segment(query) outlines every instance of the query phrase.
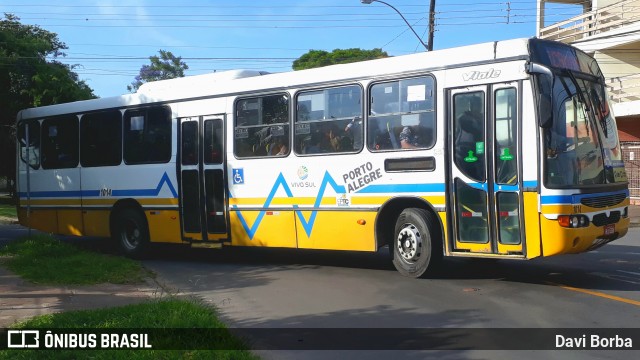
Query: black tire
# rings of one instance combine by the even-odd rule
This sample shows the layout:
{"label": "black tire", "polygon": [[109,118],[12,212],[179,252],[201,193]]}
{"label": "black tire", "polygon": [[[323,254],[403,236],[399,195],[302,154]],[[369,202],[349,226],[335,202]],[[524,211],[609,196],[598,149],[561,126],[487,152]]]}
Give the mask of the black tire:
{"label": "black tire", "polygon": [[129,257],[137,258],[141,256],[149,241],[149,232],[146,220],[142,212],[131,208],[126,208],[116,213],[113,226],[112,237],[119,252]]}
{"label": "black tire", "polygon": [[424,209],[414,208],[407,208],[398,217],[394,231],[394,237],[390,244],[390,249],[393,255],[393,263],[395,267],[402,275],[415,278],[422,277],[439,263],[442,257],[442,253],[440,243],[443,240],[436,237],[439,232],[437,227],[437,222],[431,214]]}

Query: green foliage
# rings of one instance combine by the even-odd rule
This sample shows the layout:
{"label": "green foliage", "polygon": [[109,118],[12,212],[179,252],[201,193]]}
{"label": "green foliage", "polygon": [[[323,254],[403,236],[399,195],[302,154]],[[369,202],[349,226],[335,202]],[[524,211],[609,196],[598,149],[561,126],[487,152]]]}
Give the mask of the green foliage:
{"label": "green foliage", "polygon": [[15,178],[15,122],[18,111],[27,108],[95,98],[93,92],[85,82],[78,79],[78,75],[73,71],[73,66],[63,64],[55,59],[64,56],[63,50],[67,49],[66,45],[58,39],[58,35],[36,26],[20,24],[18,17],[11,14],[5,14],[0,20],[0,94],[0,136],[0,176],[6,176],[10,179]]}
{"label": "green foliage", "polygon": [[74,246],[60,241],[48,235],[38,235],[12,242],[0,249],[0,255],[9,255],[3,262],[8,268],[22,277],[34,283],[45,284],[91,284],[108,283],[121,284],[141,282],[147,274],[146,270],[136,261],[126,258],[106,255],[80,249]]}
{"label": "green foliage", "polygon": [[[31,359],[35,358],[64,359],[84,358],[101,359],[223,359],[257,360],[258,358],[250,353],[246,345],[240,340],[232,335],[218,319],[213,310],[193,301],[174,299],[170,298],[126,306],[94,310],[72,311],[40,316],[13,326],[14,329],[73,329],[79,332],[86,329],[90,331],[110,329],[141,329],[140,333],[151,333],[150,339],[153,349],[133,350],[9,350],[0,351],[0,359]],[[196,347],[219,350],[157,350],[158,347],[166,349],[180,349]],[[153,336],[153,334],[167,334],[163,336]],[[160,328],[159,332],[153,331]]]}
{"label": "green foliage", "polygon": [[139,74],[131,84],[127,88],[130,92],[134,92],[143,84],[147,82],[177,78],[178,77],[184,77],[184,71],[188,69],[188,65],[180,59],[183,59],[181,57],[177,57],[169,51],[159,50],[160,56],[151,56],[150,59],[151,64],[142,66]]}
{"label": "green foliage", "polygon": [[311,50],[293,62],[292,68],[295,70],[301,70],[337,64],[342,64],[368,60],[383,58],[390,56],[379,48],[371,50],[365,50],[357,48],[352,48],[350,49],[336,49],[329,53],[329,52],[321,50]]}

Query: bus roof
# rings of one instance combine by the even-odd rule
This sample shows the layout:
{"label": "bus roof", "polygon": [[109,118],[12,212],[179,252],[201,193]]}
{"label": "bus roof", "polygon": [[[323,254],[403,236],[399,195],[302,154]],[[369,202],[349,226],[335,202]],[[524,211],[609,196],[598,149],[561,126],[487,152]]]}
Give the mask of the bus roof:
{"label": "bus roof", "polygon": [[354,63],[334,65],[312,69],[269,74],[265,72],[250,70],[236,70],[158,81],[142,85],[136,93],[118,96],[67,103],[22,110],[18,115],[18,120],[38,118],[73,113],[81,113],[99,109],[120,108],[151,103],[174,102],[186,99],[200,98],[253,91],[267,91],[273,89],[293,88],[315,84],[344,81],[361,78],[374,78],[405,72],[409,73],[424,70],[434,70],[500,59],[528,56],[528,38],[499,41],[391,57]]}

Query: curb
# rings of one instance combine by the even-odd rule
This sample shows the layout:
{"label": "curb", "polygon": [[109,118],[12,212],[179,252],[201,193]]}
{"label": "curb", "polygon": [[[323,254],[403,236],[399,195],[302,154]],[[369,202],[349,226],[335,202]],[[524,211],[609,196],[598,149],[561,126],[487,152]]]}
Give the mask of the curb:
{"label": "curb", "polygon": [[19,224],[19,220],[17,218],[0,216],[0,223],[9,224]]}

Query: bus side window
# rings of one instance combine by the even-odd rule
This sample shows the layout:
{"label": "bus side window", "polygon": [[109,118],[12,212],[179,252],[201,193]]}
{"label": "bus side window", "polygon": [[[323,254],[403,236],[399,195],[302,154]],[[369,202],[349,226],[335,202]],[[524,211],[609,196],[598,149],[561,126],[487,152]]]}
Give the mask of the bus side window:
{"label": "bus side window", "polygon": [[313,154],[354,152],[362,150],[364,130],[362,119],[362,89],[357,85],[345,86],[301,92],[296,96],[296,118],[294,138],[296,146],[295,151],[299,154]]}
{"label": "bus side window", "polygon": [[239,158],[252,157],[285,156],[289,155],[289,97],[284,94],[277,94],[253,98],[241,99],[237,100],[235,107],[234,150],[235,156]]}
{"label": "bus side window", "polygon": [[138,110],[126,110],[124,117],[124,160],[127,165],[136,164],[163,163],[169,162],[171,158],[171,135],[172,131],[171,126],[171,112],[169,108],[162,106],[156,106]]}
{"label": "bus side window", "polygon": [[368,146],[371,151],[378,151],[408,149],[427,149],[433,147],[435,143],[434,79],[430,76],[420,77],[373,84],[370,89],[368,124]]}
{"label": "bus side window", "polygon": [[[20,155],[21,159],[25,164],[28,161],[32,168],[35,169],[39,168],[40,164],[40,123],[37,121],[31,121],[27,123],[22,123],[18,129],[18,135],[20,147]],[[29,131],[29,140],[27,144],[27,134],[26,132],[27,126]]]}
{"label": "bus side window", "polygon": [[42,124],[42,168],[47,169],[72,168],[77,167],[79,160],[79,130],[78,117],[75,115],[64,115],[45,119]]}
{"label": "bus side window", "polygon": [[92,113],[82,116],[80,124],[80,131],[81,163],[83,167],[112,166],[119,165],[122,160],[122,116],[120,111],[115,110],[113,111],[105,111]]}

